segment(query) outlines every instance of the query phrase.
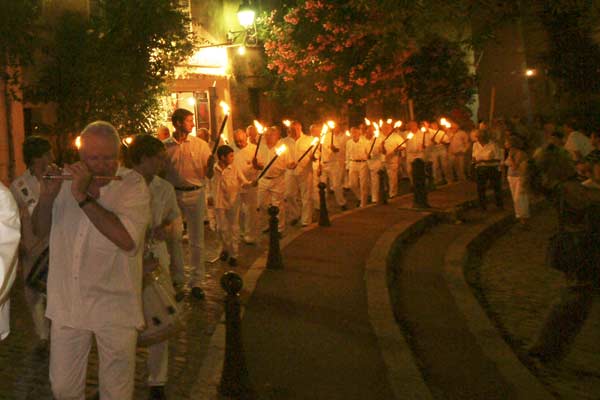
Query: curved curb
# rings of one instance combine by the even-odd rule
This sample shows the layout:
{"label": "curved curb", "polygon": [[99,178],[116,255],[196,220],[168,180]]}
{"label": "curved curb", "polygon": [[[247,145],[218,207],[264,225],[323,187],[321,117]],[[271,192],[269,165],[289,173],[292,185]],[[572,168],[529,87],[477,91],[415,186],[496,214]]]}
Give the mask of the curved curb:
{"label": "curved curb", "polygon": [[545,400],[554,398],[534,375],[522,364],[508,344],[504,340],[473,294],[464,274],[464,268],[469,256],[473,254],[494,236],[514,222],[513,213],[505,213],[492,219],[483,226],[469,231],[459,236],[450,244],[444,258],[443,275],[450,291],[458,307],[465,319],[471,332],[476,338],[477,343],[487,357],[495,363],[503,377],[512,385],[518,399],[537,400]]}
{"label": "curved curb", "polygon": [[397,224],[385,231],[379,238],[373,247],[367,260],[365,268],[365,283],[366,287],[369,319],[379,344],[381,355],[387,369],[388,381],[395,395],[395,399],[418,399],[429,400],[433,398],[415,361],[412,351],[395,319],[388,289],[388,276],[387,259],[390,252],[408,239],[420,235],[435,222],[436,216],[430,213],[424,213],[423,217],[408,227],[404,224]]}

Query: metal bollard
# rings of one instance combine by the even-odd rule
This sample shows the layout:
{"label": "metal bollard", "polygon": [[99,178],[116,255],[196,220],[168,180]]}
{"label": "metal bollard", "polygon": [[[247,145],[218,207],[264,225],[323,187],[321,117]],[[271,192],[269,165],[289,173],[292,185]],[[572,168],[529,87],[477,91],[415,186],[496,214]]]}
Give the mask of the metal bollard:
{"label": "metal bollard", "polygon": [[234,272],[230,271],[224,274],[220,281],[222,287],[227,293],[225,301],[226,331],[225,356],[223,364],[223,369],[220,383],[218,389],[220,394],[239,399],[249,399],[253,398],[253,391],[250,384],[242,342],[241,319],[241,314],[239,294],[243,286],[243,282],[240,276]]}
{"label": "metal bollard", "polygon": [[430,208],[427,197],[428,191],[427,193],[425,162],[420,158],[416,158],[412,163],[413,185],[413,192],[414,196],[413,201],[413,208]]}
{"label": "metal bollard", "polygon": [[320,204],[319,217],[319,226],[331,226],[330,219],[329,221],[326,199],[326,195],[325,191],[326,187],[326,183],[321,182],[318,184]]}
{"label": "metal bollard", "polygon": [[271,269],[283,269],[283,264],[282,257],[280,249],[278,226],[279,220],[277,216],[279,212],[279,208],[275,206],[271,206],[267,209],[270,216],[269,225],[269,233],[270,237],[266,268]]}
{"label": "metal bollard", "polygon": [[379,187],[379,200],[380,204],[388,204],[389,183],[388,180],[387,172],[382,169],[378,171]]}

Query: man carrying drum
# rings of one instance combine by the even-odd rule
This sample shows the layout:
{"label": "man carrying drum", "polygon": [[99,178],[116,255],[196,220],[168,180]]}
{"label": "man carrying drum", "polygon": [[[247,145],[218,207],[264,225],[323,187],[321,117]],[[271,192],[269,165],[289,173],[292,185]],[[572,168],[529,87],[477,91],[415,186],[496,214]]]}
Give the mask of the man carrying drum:
{"label": "man carrying drum", "polygon": [[99,358],[100,399],[123,400],[132,398],[134,386],[135,354],[138,332],[144,325],[141,300],[141,259],[144,236],[150,219],[150,196],[146,183],[138,173],[118,166],[120,139],[115,128],[107,122],[97,121],[86,126],[81,134],[80,161],[65,167],[66,177],[55,167],[49,167],[48,178],[41,181],[39,201],[32,215],[34,233],[39,237],[50,234],[50,252],[47,294],[48,299],[46,315],[51,320],[50,367],[50,381],[55,399],[85,399],[87,361],[93,336],[96,341]]}
{"label": "man carrying drum", "polygon": [[[159,274],[159,282],[165,282],[164,289],[172,291],[172,283],[169,271],[170,258],[165,241],[171,224],[179,218],[180,214],[173,185],[156,175],[164,168],[166,156],[165,146],[161,141],[149,135],[137,135],[127,149],[128,160],[131,164],[132,169],[142,175],[150,190],[151,204],[151,223],[146,239],[144,259],[144,274],[154,272]],[[168,340],[163,340],[148,347],[148,384],[150,388],[150,400],[156,400],[166,399],[164,388],[168,375]],[[144,310],[146,315],[148,310]]]}

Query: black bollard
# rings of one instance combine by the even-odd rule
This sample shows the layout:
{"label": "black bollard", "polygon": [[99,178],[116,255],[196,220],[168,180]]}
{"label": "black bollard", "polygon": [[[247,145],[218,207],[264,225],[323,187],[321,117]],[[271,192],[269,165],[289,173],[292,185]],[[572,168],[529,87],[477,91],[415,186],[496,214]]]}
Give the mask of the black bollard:
{"label": "black bollard", "polygon": [[413,199],[413,208],[430,208],[427,197],[427,188],[425,164],[424,160],[420,158],[416,158],[412,163],[413,187],[414,198]]}
{"label": "black bollard", "polygon": [[426,187],[428,191],[432,191],[436,188],[433,175],[433,162],[429,161],[426,161],[425,164]]}
{"label": "black bollard", "polygon": [[224,274],[220,281],[222,287],[227,293],[225,301],[226,331],[225,356],[223,364],[223,369],[221,379],[218,390],[220,394],[238,399],[252,399],[254,396],[251,387],[248,374],[242,340],[241,321],[241,314],[239,294],[243,286],[243,282],[240,276],[234,272],[230,271]]}
{"label": "black bollard", "polygon": [[388,200],[389,186],[388,177],[386,171],[382,169],[378,171],[379,187],[379,200],[380,204],[388,204]]}
{"label": "black bollard", "polygon": [[330,219],[329,221],[326,199],[326,195],[325,191],[326,187],[326,183],[321,182],[318,184],[320,204],[319,217],[319,226],[331,226]]}
{"label": "black bollard", "polygon": [[281,255],[279,239],[280,239],[280,235],[278,231],[278,226],[279,220],[277,216],[279,212],[279,208],[275,206],[271,206],[267,209],[270,216],[269,225],[269,235],[270,233],[269,247],[266,268],[271,269],[283,269],[282,255]]}

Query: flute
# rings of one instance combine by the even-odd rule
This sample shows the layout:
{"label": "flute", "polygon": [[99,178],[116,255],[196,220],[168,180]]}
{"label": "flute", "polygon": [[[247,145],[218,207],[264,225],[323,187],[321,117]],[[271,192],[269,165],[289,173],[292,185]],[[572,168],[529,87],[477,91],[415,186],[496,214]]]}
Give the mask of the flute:
{"label": "flute", "polygon": [[[73,176],[71,175],[43,175],[42,178],[48,180],[73,180]],[[92,179],[101,180],[110,180],[108,181],[117,180],[122,180],[122,176],[102,176],[98,175],[96,176],[92,176]]]}

